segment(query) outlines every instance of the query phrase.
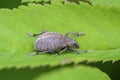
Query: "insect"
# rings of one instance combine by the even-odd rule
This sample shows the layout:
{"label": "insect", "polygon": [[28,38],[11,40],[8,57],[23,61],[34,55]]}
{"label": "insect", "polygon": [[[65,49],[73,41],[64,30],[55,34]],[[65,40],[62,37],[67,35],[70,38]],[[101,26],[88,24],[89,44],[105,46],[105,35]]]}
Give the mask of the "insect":
{"label": "insect", "polygon": [[[27,33],[27,35],[34,37],[38,36],[35,43],[34,48],[36,52],[35,54],[46,53],[56,53],[56,55],[58,55],[62,53],[67,50],[75,51],[75,52],[79,53],[81,51],[76,50],[79,48],[79,44],[71,38],[68,36],[70,35],[76,36],[77,37],[85,34],[83,32],[77,33],[69,32],[64,35],[56,32],[48,32],[44,31],[38,34],[35,34]],[[87,50],[83,50],[83,52],[89,52]]]}

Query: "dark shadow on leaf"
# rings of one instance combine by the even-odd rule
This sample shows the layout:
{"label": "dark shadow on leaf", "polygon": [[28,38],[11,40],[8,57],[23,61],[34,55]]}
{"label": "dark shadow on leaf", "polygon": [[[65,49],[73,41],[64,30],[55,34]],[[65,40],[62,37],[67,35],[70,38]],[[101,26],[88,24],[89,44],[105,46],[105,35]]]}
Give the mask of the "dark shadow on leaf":
{"label": "dark shadow on leaf", "polygon": [[10,8],[8,9],[16,8],[20,5],[22,0],[0,0],[0,8]]}
{"label": "dark shadow on leaf", "polygon": [[[39,76],[39,77],[46,73],[48,73],[55,70],[61,69],[67,67],[74,67],[75,65],[74,63],[70,63],[68,64],[60,66],[62,65],[60,65],[52,67],[48,66],[49,65],[45,66],[41,66],[32,68],[28,67],[18,69],[14,67],[15,68],[7,68],[0,70],[0,79],[3,80],[10,80],[8,79],[13,80],[17,80],[15,79],[20,80],[32,80],[37,77]],[[83,64],[87,66],[89,66],[96,67],[100,69],[104,72],[108,74],[110,76],[111,80],[118,80],[119,78],[119,74],[120,74],[119,70],[120,66],[120,61],[118,61],[114,63],[108,62],[103,63],[101,62],[94,63],[92,62],[93,63],[82,62],[77,65],[83,65]],[[46,75],[47,77],[47,74]]]}
{"label": "dark shadow on leaf", "polygon": [[22,2],[22,0],[0,0],[0,8],[9,8],[7,9],[19,8],[17,7],[21,5],[28,6],[29,3],[39,4],[42,5],[47,4],[51,4],[51,1],[40,1],[34,2],[36,1],[28,2]]}
{"label": "dark shadow on leaf", "polygon": [[62,66],[60,66],[60,65],[52,67],[48,66],[43,66],[32,68],[28,67],[17,69],[18,68],[13,68],[7,69],[7,68],[0,70],[0,79],[3,80],[32,80],[38,76],[42,76],[44,73],[48,73],[48,72],[63,68],[64,67],[74,67],[73,64],[74,63],[72,63]]}
{"label": "dark shadow on leaf", "polygon": [[110,61],[102,63],[104,62],[96,62],[92,63],[94,62],[90,63],[86,63],[88,62],[86,61],[78,64],[84,64],[89,66],[96,67],[100,69],[104,72],[108,74],[111,79],[112,80],[118,80],[119,79],[120,71],[120,60],[118,61],[114,63],[113,63]]}
{"label": "dark shadow on leaf", "polygon": [[[44,0],[41,0],[41,1],[31,1],[31,2],[28,1],[28,2],[22,2],[22,0],[0,0],[0,8],[8,8],[8,9],[18,8],[20,5],[28,6],[29,3],[40,4],[40,5],[51,4],[51,0],[45,1]],[[68,2],[71,2],[71,1],[74,2],[79,5],[80,1],[83,2],[87,3],[92,6],[92,3],[89,0],[75,0],[75,1],[74,0],[68,0]],[[62,3],[65,4],[64,1]],[[77,2],[76,2],[77,1]]]}

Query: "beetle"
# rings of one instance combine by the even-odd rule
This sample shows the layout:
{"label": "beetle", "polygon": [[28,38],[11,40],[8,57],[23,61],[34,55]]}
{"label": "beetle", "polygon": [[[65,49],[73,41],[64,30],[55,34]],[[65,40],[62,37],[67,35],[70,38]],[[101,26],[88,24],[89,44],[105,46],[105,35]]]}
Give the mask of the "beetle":
{"label": "beetle", "polygon": [[[69,32],[64,35],[57,32],[51,32],[43,31],[43,32],[36,34],[27,33],[28,37],[29,36],[35,37],[38,36],[35,43],[34,48],[36,52],[35,54],[46,53],[56,53],[56,55],[58,55],[62,53],[67,50],[68,50],[74,51],[78,53],[81,51],[77,50],[80,46],[79,45],[76,41],[69,37],[70,34],[76,36],[76,37],[84,35],[84,32],[75,33],[73,32]],[[82,50],[82,52],[90,52],[87,50]]]}

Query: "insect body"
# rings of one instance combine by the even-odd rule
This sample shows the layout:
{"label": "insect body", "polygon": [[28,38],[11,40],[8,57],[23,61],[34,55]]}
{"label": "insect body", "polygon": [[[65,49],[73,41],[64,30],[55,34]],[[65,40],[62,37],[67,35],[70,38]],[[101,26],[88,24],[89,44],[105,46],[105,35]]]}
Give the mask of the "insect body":
{"label": "insect body", "polygon": [[63,35],[59,33],[55,32],[42,32],[38,34],[36,34],[26,33],[30,36],[34,36],[32,37],[38,36],[38,37],[35,43],[34,48],[37,54],[40,53],[55,53],[56,51],[57,55],[58,55],[63,52],[67,50],[71,50],[79,53],[79,51],[77,49],[79,48],[79,44],[68,36],[71,34],[75,36],[79,36],[84,34],[83,32],[77,33],[75,33],[69,32],[65,34],[67,35]]}

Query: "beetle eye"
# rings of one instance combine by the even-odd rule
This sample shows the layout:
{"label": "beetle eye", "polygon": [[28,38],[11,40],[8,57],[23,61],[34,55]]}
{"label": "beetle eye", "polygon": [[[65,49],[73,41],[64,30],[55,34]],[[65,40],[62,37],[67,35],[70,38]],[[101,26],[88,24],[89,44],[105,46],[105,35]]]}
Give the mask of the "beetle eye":
{"label": "beetle eye", "polygon": [[77,44],[73,44],[73,45],[75,48],[79,48],[79,45]]}

